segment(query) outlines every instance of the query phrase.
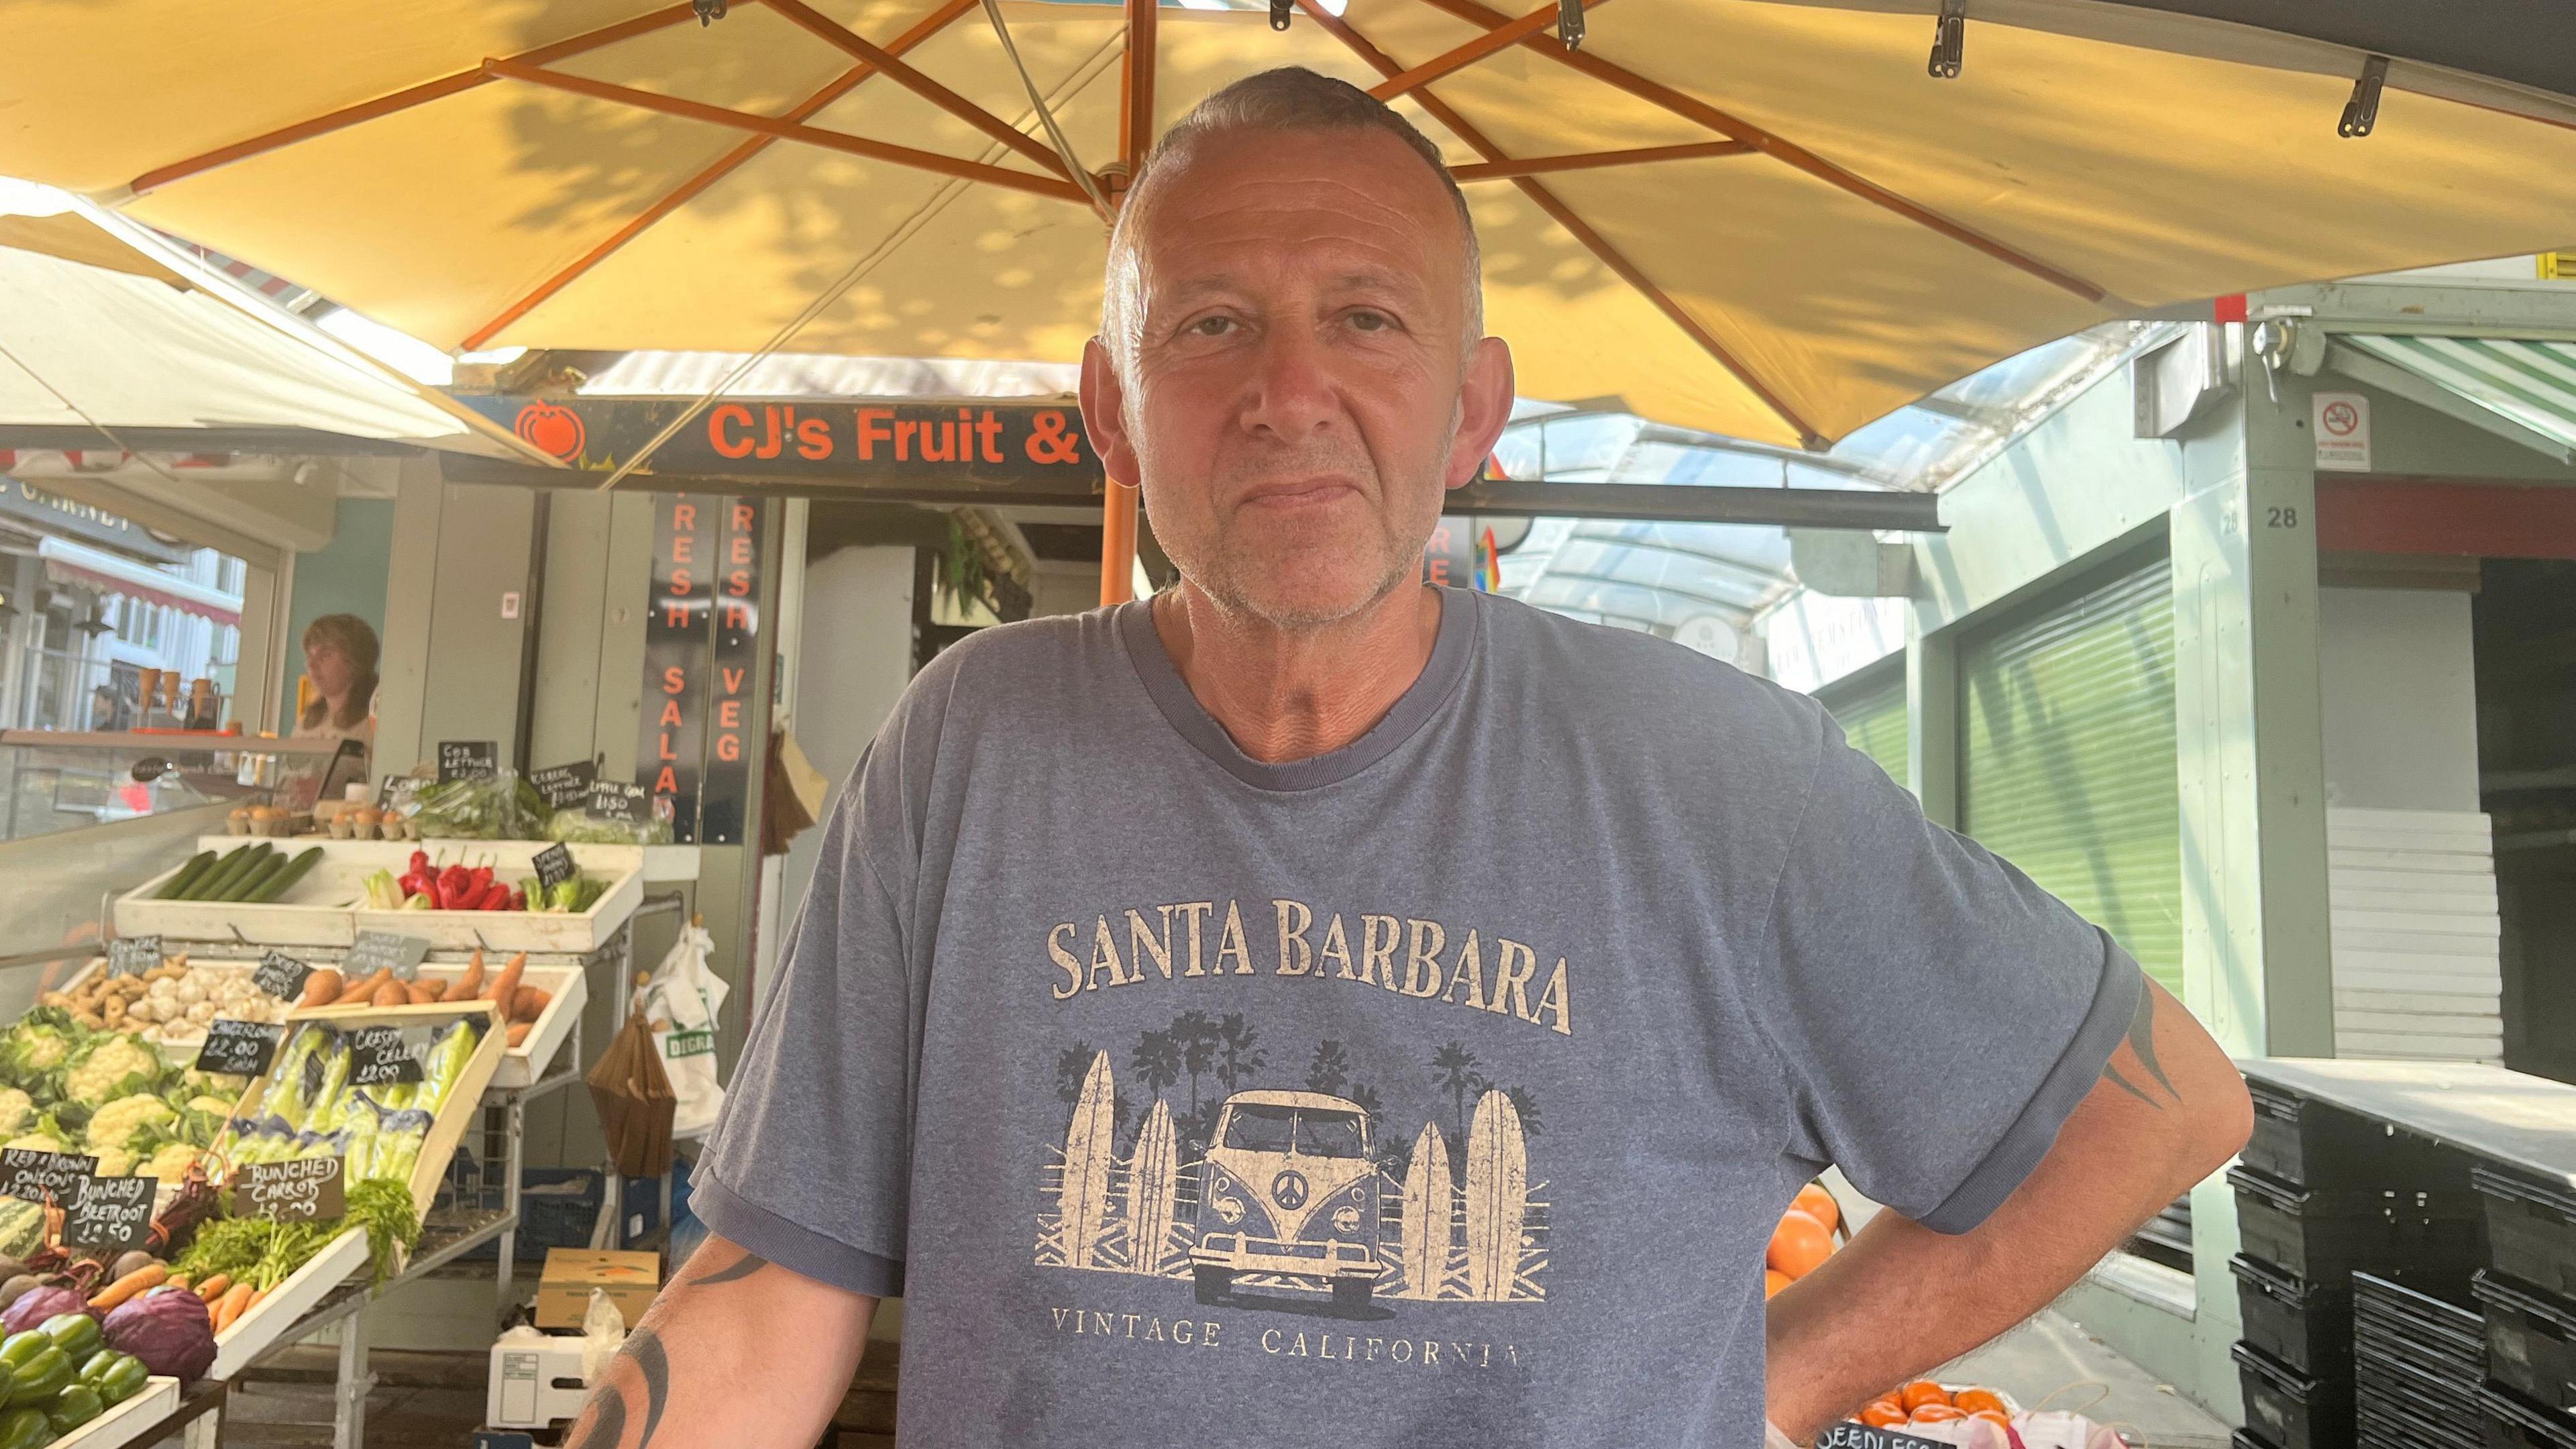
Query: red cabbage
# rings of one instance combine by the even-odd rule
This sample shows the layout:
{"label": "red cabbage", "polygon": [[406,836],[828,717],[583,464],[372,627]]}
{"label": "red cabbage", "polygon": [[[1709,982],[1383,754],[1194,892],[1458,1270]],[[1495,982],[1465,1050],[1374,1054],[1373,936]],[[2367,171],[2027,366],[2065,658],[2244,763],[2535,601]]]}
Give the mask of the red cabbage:
{"label": "red cabbage", "polygon": [[0,1328],[11,1334],[35,1329],[49,1318],[59,1314],[78,1313],[99,1317],[79,1291],[66,1286],[48,1285],[30,1290],[11,1303],[5,1313],[0,1313]]}
{"label": "red cabbage", "polygon": [[202,1377],[218,1353],[208,1309],[190,1289],[161,1287],[125,1302],[107,1315],[103,1329],[108,1346],[140,1359],[152,1374],[175,1377],[185,1382]]}

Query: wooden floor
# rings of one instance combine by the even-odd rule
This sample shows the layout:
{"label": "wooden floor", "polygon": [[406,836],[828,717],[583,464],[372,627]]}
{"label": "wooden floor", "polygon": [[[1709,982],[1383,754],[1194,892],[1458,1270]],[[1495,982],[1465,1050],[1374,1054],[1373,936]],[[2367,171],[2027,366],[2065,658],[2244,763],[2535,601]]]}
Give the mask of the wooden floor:
{"label": "wooden floor", "polygon": [[[381,1351],[370,1356],[377,1383],[368,1400],[365,1441],[373,1449],[465,1449],[484,1416],[486,1357],[475,1355]],[[222,1420],[222,1449],[327,1449],[332,1440],[336,1352],[326,1347],[288,1349],[235,1387]],[[898,1344],[873,1341],[823,1445],[831,1449],[892,1449]]]}

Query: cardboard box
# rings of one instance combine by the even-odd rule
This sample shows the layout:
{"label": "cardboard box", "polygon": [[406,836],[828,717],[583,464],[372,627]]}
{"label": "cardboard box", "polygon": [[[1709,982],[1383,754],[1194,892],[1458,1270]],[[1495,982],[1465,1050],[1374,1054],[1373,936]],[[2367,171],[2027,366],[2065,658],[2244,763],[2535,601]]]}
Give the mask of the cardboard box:
{"label": "cardboard box", "polygon": [[491,1350],[485,1425],[494,1428],[543,1428],[558,1420],[577,1418],[589,1393],[583,1375],[584,1340],[578,1337],[532,1338],[523,1334],[494,1343]]}
{"label": "cardboard box", "polygon": [[651,1252],[597,1251],[555,1248],[548,1251],[535,1302],[535,1324],[542,1329],[580,1329],[592,1288],[606,1289],[630,1329],[639,1321],[659,1287],[659,1255]]}

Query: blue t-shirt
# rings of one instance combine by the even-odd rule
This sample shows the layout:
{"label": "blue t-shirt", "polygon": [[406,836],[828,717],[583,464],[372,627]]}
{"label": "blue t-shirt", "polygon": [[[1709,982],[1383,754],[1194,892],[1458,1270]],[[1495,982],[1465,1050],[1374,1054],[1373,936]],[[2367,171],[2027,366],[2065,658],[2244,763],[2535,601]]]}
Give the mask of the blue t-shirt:
{"label": "blue t-shirt", "polygon": [[768,987],[693,1199],[710,1228],[794,1272],[906,1303],[898,1437],[910,1449],[1135,1445],[1523,1446],[1751,1446],[1762,1442],[1764,1246],[1794,1190],[1831,1162],[1873,1199],[1946,1232],[1972,1228],[2020,1183],[2096,1079],[2138,1005],[2142,975],[2096,928],[1979,846],[1935,825],[1807,699],[1655,638],[1570,622],[1491,595],[1449,590],[1426,670],[1371,731],[1340,751],[1279,765],[1248,758],[1196,702],[1159,643],[1146,603],[981,631],[922,671],[841,795],[778,981]]}

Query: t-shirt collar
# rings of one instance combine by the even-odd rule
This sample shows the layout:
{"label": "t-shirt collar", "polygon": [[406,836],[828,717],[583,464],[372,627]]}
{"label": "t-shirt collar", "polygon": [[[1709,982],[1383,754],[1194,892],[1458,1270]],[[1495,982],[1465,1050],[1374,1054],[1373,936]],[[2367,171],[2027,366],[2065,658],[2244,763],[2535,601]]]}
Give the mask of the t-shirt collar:
{"label": "t-shirt collar", "polygon": [[1165,649],[1151,618],[1151,598],[1133,600],[1117,610],[1117,628],[1144,688],[1168,723],[1199,752],[1251,787],[1273,791],[1301,791],[1333,784],[1357,774],[1404,744],[1435,716],[1464,679],[1472,654],[1480,617],[1474,597],[1463,591],[1437,587],[1442,616],[1432,652],[1420,674],[1374,726],[1352,743],[1322,755],[1276,763],[1257,760],[1244,753],[1194,696]]}

